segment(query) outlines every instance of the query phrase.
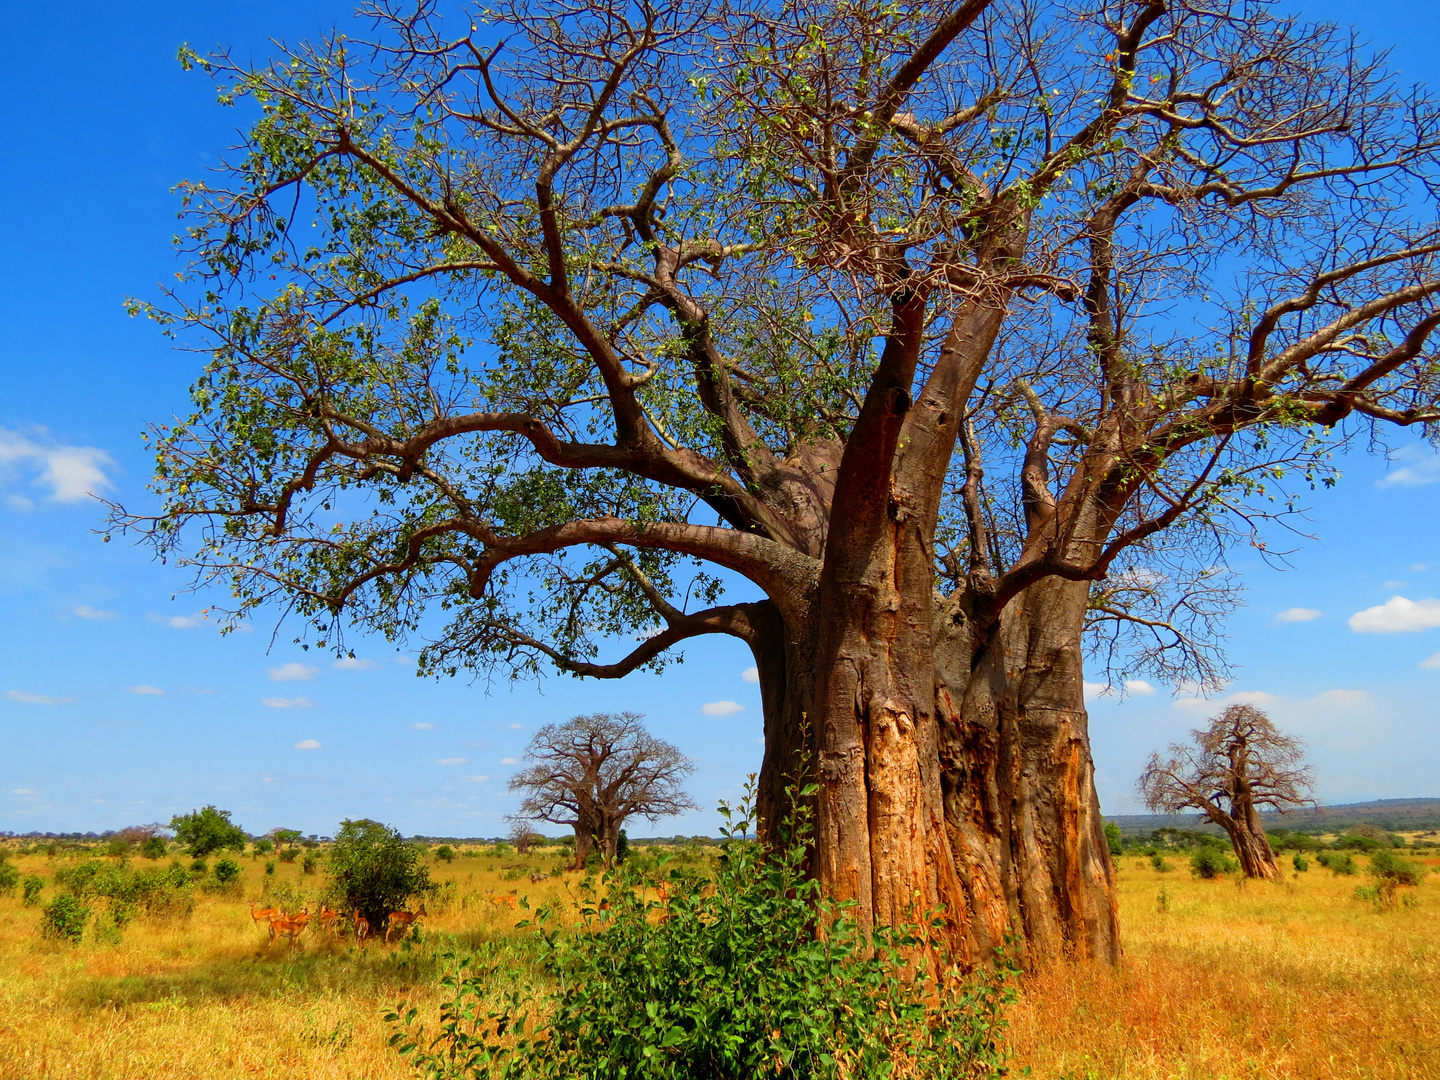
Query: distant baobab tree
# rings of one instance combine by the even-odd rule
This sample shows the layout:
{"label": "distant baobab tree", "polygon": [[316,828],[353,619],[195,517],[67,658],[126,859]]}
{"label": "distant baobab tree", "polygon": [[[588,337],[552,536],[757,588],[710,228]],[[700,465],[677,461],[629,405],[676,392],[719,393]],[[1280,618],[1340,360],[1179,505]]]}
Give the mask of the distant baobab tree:
{"label": "distant baobab tree", "polygon": [[1137,785],[1147,807],[1156,812],[1173,813],[1189,809],[1199,810],[1228,834],[1246,877],[1278,880],[1282,876],[1258,814],[1261,806],[1283,811],[1312,803],[1313,769],[1303,764],[1303,745],[1297,738],[1282,734],[1261,709],[1245,704],[1230,705],[1204,728],[1193,731],[1194,745],[1171,744],[1167,761],[1154,753]]}

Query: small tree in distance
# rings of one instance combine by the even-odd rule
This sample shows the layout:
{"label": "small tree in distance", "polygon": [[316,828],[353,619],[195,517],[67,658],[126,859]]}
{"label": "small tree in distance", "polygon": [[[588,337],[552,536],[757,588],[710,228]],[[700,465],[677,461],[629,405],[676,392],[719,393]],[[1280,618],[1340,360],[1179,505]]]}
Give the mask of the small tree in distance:
{"label": "small tree in distance", "polygon": [[1263,805],[1282,812],[1313,802],[1309,793],[1313,783],[1313,770],[1303,764],[1303,744],[1296,738],[1282,734],[1262,711],[1250,705],[1239,704],[1226,707],[1206,728],[1193,730],[1194,746],[1172,744],[1168,761],[1153,753],[1137,787],[1149,809],[1170,814],[1194,808],[1227,832],[1246,877],[1279,880],[1281,874],[1258,814]]}
{"label": "small tree in distance", "polygon": [[573,827],[575,834],[575,868],[582,868],[596,843],[607,866],[614,862],[620,830],[626,819],[637,814],[653,821],[697,807],[680,786],[695,767],[677,748],[651,735],[644,727],[640,713],[580,715],[561,725],[546,725],[533,736],[525,756],[534,763],[510,778],[509,789],[527,793],[512,821],[543,821]]}
{"label": "small tree in distance", "polygon": [[173,816],[170,825],[178,841],[185,845],[187,853],[198,858],[223,850],[243,851],[249,841],[248,835],[230,820],[230,812],[217,809],[213,804],[186,815]]}

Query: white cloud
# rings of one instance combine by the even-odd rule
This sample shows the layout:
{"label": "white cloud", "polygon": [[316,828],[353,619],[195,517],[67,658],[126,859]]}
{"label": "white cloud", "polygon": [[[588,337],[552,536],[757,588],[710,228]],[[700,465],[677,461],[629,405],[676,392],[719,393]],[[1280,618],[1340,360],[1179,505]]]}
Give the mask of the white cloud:
{"label": "white cloud", "polygon": [[460,757],[447,758],[437,759],[436,764],[444,766],[462,765],[468,763],[468,759]]}
{"label": "white cloud", "polygon": [[25,788],[12,789],[12,794],[22,796],[33,796],[38,794],[37,790]]}
{"label": "white cloud", "polygon": [[165,691],[157,687],[145,684],[140,684],[128,688],[128,692],[141,695],[165,696]]}
{"label": "white cloud", "polygon": [[408,654],[400,654],[395,657],[395,663],[412,666],[418,663],[415,656]]}
{"label": "white cloud", "polygon": [[312,679],[318,670],[316,667],[297,662],[289,662],[277,667],[267,669],[267,676],[272,681],[307,681]]}
{"label": "white cloud", "polygon": [[345,657],[336,660],[332,665],[335,669],[344,670],[370,670],[378,668],[379,664],[373,660],[354,657]]}
{"label": "white cloud", "polygon": [[436,729],[433,724],[426,722],[417,722],[410,725],[411,730],[424,731],[430,731]]}
{"label": "white cloud", "polygon": [[1425,572],[1431,569],[1431,564],[1422,562],[1411,564],[1407,569],[1412,572]]}
{"label": "white cloud", "polygon": [[1396,589],[1404,587],[1407,583],[1407,582],[1399,580],[1387,580],[1383,582],[1383,587],[1387,589]]}
{"label": "white cloud", "polygon": [[7,699],[33,704],[50,705],[72,704],[75,699],[66,697],[54,697],[41,694],[14,690],[9,690],[4,694]]}
{"label": "white cloud", "polygon": [[[78,502],[93,494],[98,495],[114,487],[104,470],[116,464],[109,454],[99,448],[62,445],[52,439],[43,427],[32,428],[33,437],[0,427],[0,484],[9,484],[18,468],[27,467],[30,472],[38,472],[31,482],[50,487],[49,500],[57,502]],[[12,506],[30,502],[22,494],[11,498]]]}
{"label": "white cloud", "polygon": [[1156,688],[1144,680],[1126,680],[1124,684],[1126,691],[1137,696],[1150,696],[1156,693]]}
{"label": "white cloud", "polygon": [[755,665],[742,670],[741,677],[744,682],[752,684],[758,684],[760,680],[758,669]]}
{"label": "white cloud", "polygon": [[1440,600],[1429,598],[1413,601],[1401,596],[1394,596],[1384,604],[1365,609],[1352,615],[1348,621],[1349,628],[1358,633],[1389,633],[1418,631],[1440,626]]}
{"label": "white cloud", "polygon": [[462,779],[467,782],[478,783],[483,783],[489,780],[488,776],[481,774],[466,776],[462,777]]}
{"label": "white cloud", "polygon": [[1321,617],[1323,613],[1316,609],[1301,607],[1293,607],[1277,613],[1275,618],[1278,622],[1287,623],[1296,623],[1312,621]]}
{"label": "white cloud", "polygon": [[205,612],[200,612],[192,616],[174,616],[166,617],[152,613],[147,616],[150,621],[162,624],[177,629],[192,629],[203,625],[207,621]]}
{"label": "white cloud", "polygon": [[301,696],[292,698],[270,697],[262,699],[262,704],[269,707],[282,709],[297,708],[311,708],[313,704],[308,698]]}
{"label": "white cloud", "polygon": [[1378,488],[1402,487],[1407,488],[1427,485],[1440,479],[1440,457],[1428,445],[1417,443],[1403,448],[1390,455],[1390,461],[1408,463],[1375,481]]}
{"label": "white cloud", "polygon": [[89,620],[102,620],[113,619],[117,617],[117,613],[98,609],[86,604],[80,604],[73,609],[73,614],[81,618]]}
{"label": "white cloud", "polygon": [[511,723],[507,726],[511,730],[523,730],[523,725],[519,723]]}
{"label": "white cloud", "polygon": [[1419,666],[1428,669],[1440,669],[1440,652],[1439,652],[1422,661]]}
{"label": "white cloud", "polygon": [[732,715],[744,710],[745,706],[731,700],[722,700],[716,702],[706,703],[701,706],[701,712],[706,715],[713,716],[725,716]]}
{"label": "white cloud", "polygon": [[295,749],[302,750],[315,750],[321,748],[322,744],[317,740],[310,738],[293,744]]}
{"label": "white cloud", "polygon": [[1334,689],[1318,694],[1314,699],[1318,704],[1341,707],[1350,707],[1362,704],[1367,700],[1367,694],[1363,691],[1340,689]]}
{"label": "white cloud", "polygon": [[1224,703],[1248,704],[1259,706],[1274,704],[1278,699],[1276,695],[1262,691],[1253,691],[1251,692],[1241,692],[1231,695]]}
{"label": "white cloud", "polygon": [[505,765],[513,765],[518,764],[518,759],[513,757],[505,757],[500,760],[500,764]]}
{"label": "white cloud", "polygon": [[1085,701],[1092,701],[1101,696],[1107,696],[1111,689],[1107,684],[1088,682],[1082,682],[1083,697]]}

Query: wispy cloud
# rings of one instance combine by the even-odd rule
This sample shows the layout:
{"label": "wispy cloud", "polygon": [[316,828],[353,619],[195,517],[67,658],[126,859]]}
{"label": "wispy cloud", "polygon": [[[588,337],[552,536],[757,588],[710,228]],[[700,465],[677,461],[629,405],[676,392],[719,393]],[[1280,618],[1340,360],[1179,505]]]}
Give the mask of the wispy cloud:
{"label": "wispy cloud", "polygon": [[410,725],[411,730],[424,731],[430,731],[435,729],[435,725],[427,722],[417,722]]}
{"label": "wispy cloud", "polygon": [[701,705],[701,712],[706,715],[713,716],[725,716],[732,715],[744,710],[745,706],[736,702],[728,700],[715,701]]}
{"label": "wispy cloud", "polygon": [[128,688],[129,693],[141,695],[161,696],[165,696],[165,691],[160,688],[146,684],[139,684]]}
{"label": "wispy cloud", "polygon": [[1302,607],[1292,607],[1276,614],[1275,620],[1282,623],[1299,623],[1311,621],[1321,618],[1323,613],[1319,610]]}
{"label": "wispy cloud", "polygon": [[523,725],[519,723],[511,723],[507,725],[509,730],[523,730]]}
{"label": "wispy cloud", "polygon": [[1139,696],[1150,696],[1156,694],[1156,688],[1146,681],[1138,680],[1126,680],[1123,685],[1128,693]]}
{"label": "wispy cloud", "polygon": [[8,690],[5,694],[6,698],[12,700],[30,704],[49,705],[61,705],[73,703],[75,699],[67,697],[57,697],[17,690]]}
{"label": "wispy cloud", "polygon": [[[116,465],[108,453],[98,448],[67,445],[54,440],[45,428],[36,426],[28,434],[0,427],[0,485],[8,487],[19,482],[21,474],[30,473],[29,483],[49,488],[48,499],[53,502],[72,503],[110,490],[114,487],[105,470]],[[11,503],[23,508],[30,500],[19,494]]]}
{"label": "wispy cloud", "polygon": [[39,793],[34,789],[22,788],[15,788],[17,789],[12,789],[11,794],[19,796],[34,796]]}
{"label": "wispy cloud", "polygon": [[1440,669],[1440,652],[1438,652],[1422,661],[1419,666],[1426,669]]}
{"label": "wispy cloud", "polygon": [[1352,615],[1348,621],[1349,628],[1358,633],[1391,633],[1420,631],[1440,626],[1440,600],[1429,598],[1413,601],[1401,596],[1395,596],[1381,605],[1370,607]]}
{"label": "wispy cloud", "polygon": [[744,682],[752,684],[758,684],[760,680],[758,669],[755,665],[742,670],[741,677]]}
{"label": "wispy cloud", "polygon": [[318,668],[299,662],[289,662],[267,670],[267,677],[272,681],[310,681],[317,672]]}
{"label": "wispy cloud", "polygon": [[513,757],[505,757],[499,760],[501,765],[513,765],[518,764],[518,759]]}
{"label": "wispy cloud", "polygon": [[314,705],[308,698],[301,696],[292,698],[270,697],[262,699],[262,704],[268,707],[281,709],[300,708],[309,708]]}
{"label": "wispy cloud", "polygon": [[207,620],[205,612],[202,611],[190,616],[166,616],[150,613],[147,617],[150,621],[178,629],[192,629],[204,625]]}
{"label": "wispy cloud", "polygon": [[1378,488],[1404,487],[1409,488],[1428,485],[1440,479],[1440,458],[1431,447],[1421,442],[1401,448],[1390,455],[1390,461],[1402,463],[1401,467],[1389,472],[1375,482]]}
{"label": "wispy cloud", "polygon": [[1363,691],[1343,689],[1333,689],[1318,694],[1313,700],[1318,704],[1336,707],[1353,707],[1365,703],[1368,699],[1368,695]]}
{"label": "wispy cloud", "polygon": [[465,782],[479,783],[487,782],[489,778],[487,775],[479,774],[461,777]]}
{"label": "wispy cloud", "polygon": [[118,613],[95,608],[87,604],[82,604],[73,608],[73,614],[83,619],[90,620],[107,620],[116,618]]}
{"label": "wispy cloud", "polygon": [[1179,698],[1173,702],[1175,708],[1183,710],[1217,710],[1232,704],[1248,704],[1258,706],[1272,705],[1280,699],[1270,692],[1258,691],[1241,691],[1222,698],[1186,697]]}
{"label": "wispy cloud", "polygon": [[317,740],[312,738],[308,738],[294,744],[293,745],[295,749],[306,751],[319,749],[323,745]]}
{"label": "wispy cloud", "polygon": [[461,757],[453,757],[447,758],[437,759],[436,764],[444,766],[450,766],[467,764],[469,759]]}
{"label": "wispy cloud", "polygon": [[332,666],[339,670],[372,670],[380,666],[376,661],[354,657],[345,657],[336,660]]}

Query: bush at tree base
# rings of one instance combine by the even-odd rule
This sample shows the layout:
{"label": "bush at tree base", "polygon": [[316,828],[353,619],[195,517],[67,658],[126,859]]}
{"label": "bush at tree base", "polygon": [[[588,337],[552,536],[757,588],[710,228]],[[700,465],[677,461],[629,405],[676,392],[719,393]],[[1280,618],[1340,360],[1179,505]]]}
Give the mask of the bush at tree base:
{"label": "bush at tree base", "polygon": [[141,844],[139,850],[141,855],[148,859],[156,860],[164,857],[168,850],[168,845],[164,838],[159,836],[151,836]]}
{"label": "bush at tree base", "polygon": [[737,813],[722,803],[726,838],[713,887],[691,873],[666,878],[671,898],[662,913],[653,881],[622,865],[607,876],[609,909],[591,903],[581,909],[583,926],[571,931],[555,925],[553,911],[538,911],[533,938],[548,985],[495,994],[496,981],[509,973],[493,952],[447,957],[450,969],[442,980],[451,998],[441,1006],[438,1031],[429,1033],[414,1008],[399,1006],[385,1017],[394,1029],[390,1043],[427,1080],[468,1077],[492,1080],[642,1080],[877,1077],[978,1078],[1005,1076],[1000,1041],[1003,1007],[1012,997],[1008,968],[965,976],[942,956],[938,981],[905,958],[932,941],[939,922],[879,931],[868,940],[804,873],[809,813],[800,808],[791,835],[772,853],[743,838],[753,827],[753,783]]}
{"label": "bush at tree base", "polygon": [[1330,870],[1334,875],[1353,876],[1357,871],[1357,866],[1352,856],[1348,854],[1343,855],[1329,852],[1322,852],[1315,856],[1320,865]]}
{"label": "bush at tree base", "polygon": [[41,932],[45,937],[77,944],[81,941],[85,926],[92,911],[75,895],[66,894],[54,899],[42,909]]}
{"label": "bush at tree base", "polygon": [[1372,853],[1366,873],[1384,883],[1390,883],[1391,887],[1402,885],[1413,886],[1418,885],[1425,870],[1420,864],[1400,858],[1392,850],[1382,849]]}
{"label": "bush at tree base", "polygon": [[40,895],[44,888],[44,879],[37,875],[29,875],[24,879],[22,887],[23,905],[27,907],[33,906],[39,903]]}
{"label": "bush at tree base", "polygon": [[428,894],[432,887],[429,870],[423,863],[423,853],[413,844],[407,843],[397,831],[373,820],[344,820],[328,856],[327,865],[330,882],[328,900],[340,910],[350,915],[359,910],[374,927],[381,927],[391,911],[402,910],[413,896]]}
{"label": "bush at tree base", "polygon": [[20,882],[21,876],[19,870],[8,862],[0,858],[0,896],[7,896],[14,891]]}
{"label": "bush at tree base", "polygon": [[1206,846],[1199,849],[1191,857],[1192,874],[1200,878],[1210,880],[1238,870],[1238,863],[1219,848]]}

